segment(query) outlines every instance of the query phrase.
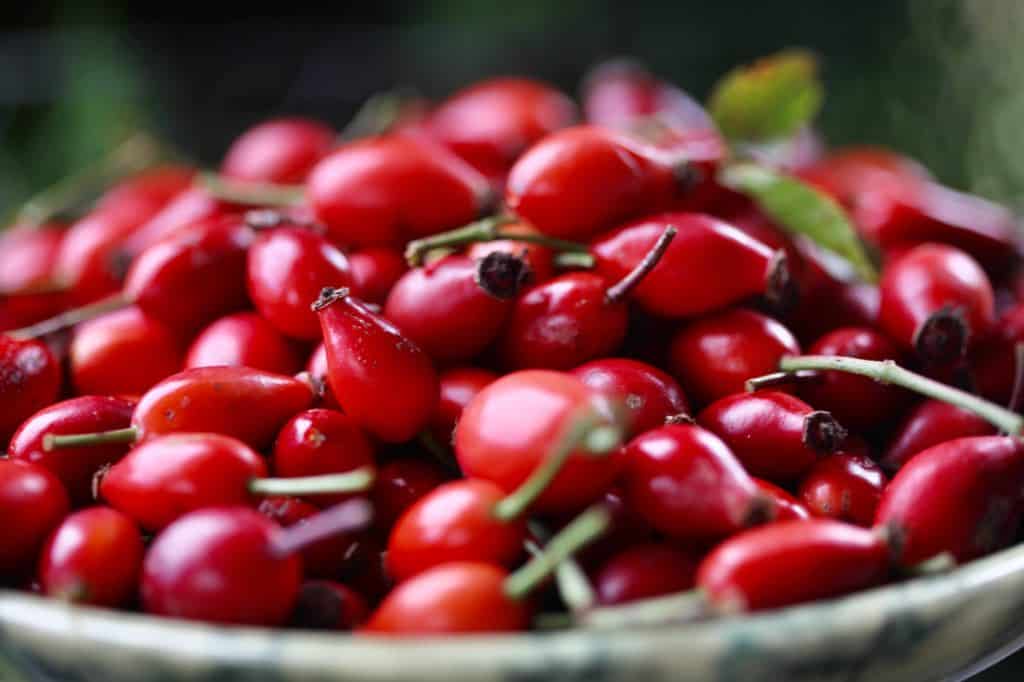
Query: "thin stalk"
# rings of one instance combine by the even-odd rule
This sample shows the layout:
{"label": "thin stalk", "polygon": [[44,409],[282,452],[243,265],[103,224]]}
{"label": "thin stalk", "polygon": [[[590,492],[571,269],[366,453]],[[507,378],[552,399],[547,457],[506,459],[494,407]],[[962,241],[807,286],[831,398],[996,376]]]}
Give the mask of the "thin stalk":
{"label": "thin stalk", "polygon": [[676,227],[668,226],[652,247],[637,266],[632,269],[625,277],[607,289],[605,296],[606,301],[613,303],[623,300],[658,264],[677,233]]}
{"label": "thin stalk", "polygon": [[277,557],[289,556],[312,544],[332,536],[364,530],[373,521],[373,507],[366,499],[352,499],[331,507],[299,523],[282,530],[273,540],[270,552]]}
{"label": "thin stalk", "polygon": [[1019,437],[1024,429],[1024,417],[1001,406],[960,390],[904,369],[891,360],[875,361],[839,356],[795,356],[781,358],[780,370],[790,372],[810,370],[840,371],[864,376],[885,384],[893,384],[916,392],[925,396],[943,401],[971,412],[983,418],[1007,434]]}
{"label": "thin stalk", "polygon": [[251,493],[261,495],[303,496],[307,495],[353,493],[365,491],[374,483],[375,471],[369,467],[363,467],[345,473],[289,478],[257,478],[250,480],[248,488]]}
{"label": "thin stalk", "polygon": [[1020,412],[1024,398],[1024,343],[1017,343],[1014,347],[1015,369],[1014,381],[1010,399],[1007,406],[1009,410],[1016,413]]}
{"label": "thin stalk", "polygon": [[[560,563],[555,570],[555,579],[559,594],[563,602],[571,613],[583,613],[593,608],[597,601],[597,597],[590,582],[582,568],[574,558],[570,556]],[[532,521],[527,523],[531,533],[538,538],[546,541],[550,537],[550,533],[539,523]],[[542,549],[531,541],[527,541],[527,549],[533,557],[542,554]]]}
{"label": "thin stalk", "polygon": [[140,132],[129,137],[104,158],[62,179],[33,197],[23,205],[14,218],[16,222],[38,227],[61,215],[86,206],[110,185],[123,178],[170,159],[171,155],[165,147],[149,134]]}
{"label": "thin stalk", "polygon": [[350,142],[357,139],[385,133],[393,127],[400,118],[404,108],[414,99],[409,93],[398,91],[388,91],[374,94],[367,98],[337,138],[339,142]]}
{"label": "thin stalk", "polygon": [[814,381],[820,381],[822,375],[817,372],[777,372],[749,379],[745,383],[745,389],[749,392],[754,392],[766,388],[795,383],[803,384]]}
{"label": "thin stalk", "polygon": [[505,497],[496,504],[492,513],[496,519],[507,521],[521,517],[529,507],[550,485],[571,455],[580,448],[593,455],[605,455],[621,443],[622,433],[618,427],[602,424],[603,417],[589,410],[586,414],[573,419],[546,455],[544,460],[516,490]]}
{"label": "thin stalk", "polygon": [[53,450],[80,447],[89,447],[110,444],[123,443],[132,444],[138,439],[138,430],[135,426],[121,429],[100,432],[77,434],[46,434],[42,440],[43,450],[48,452]]}
{"label": "thin stalk", "polygon": [[303,200],[305,191],[304,187],[296,185],[284,185],[260,182],[241,181],[228,178],[212,173],[205,173],[200,176],[200,183],[212,196],[231,203],[256,206],[290,207],[298,204]]}
{"label": "thin stalk", "polygon": [[119,292],[90,304],[66,311],[46,320],[18,329],[8,332],[9,336],[22,340],[36,338],[72,327],[78,324],[125,307],[131,303],[123,293]]}
{"label": "thin stalk", "polygon": [[409,242],[404,255],[411,268],[422,264],[424,255],[438,248],[455,248],[479,242],[506,240],[539,244],[558,251],[588,253],[588,247],[580,243],[558,239],[539,234],[510,232],[502,230],[501,227],[514,221],[510,216],[500,215],[485,218],[453,230]]}
{"label": "thin stalk", "polygon": [[563,252],[555,254],[554,259],[554,264],[557,268],[564,269],[589,269],[593,268],[595,264],[595,260],[592,254],[581,252]]}
{"label": "thin stalk", "polygon": [[586,510],[570,523],[547,544],[541,554],[532,558],[522,567],[505,579],[503,592],[511,599],[523,599],[538,585],[555,571],[558,565],[567,558],[601,536],[611,525],[611,515],[608,509],[599,504]]}

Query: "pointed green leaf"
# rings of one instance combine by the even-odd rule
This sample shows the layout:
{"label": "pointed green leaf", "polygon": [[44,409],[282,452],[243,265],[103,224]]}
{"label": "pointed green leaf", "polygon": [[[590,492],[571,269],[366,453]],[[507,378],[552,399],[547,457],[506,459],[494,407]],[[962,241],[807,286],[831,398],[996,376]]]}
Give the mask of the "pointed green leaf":
{"label": "pointed green leaf", "polygon": [[803,50],[787,50],[735,69],[725,75],[713,89],[709,102],[709,111],[722,132],[729,140],[751,142],[767,141],[790,135],[811,121],[820,110],[824,96],[824,89],[818,77],[817,61],[811,53]]}
{"label": "pointed green leaf", "polygon": [[742,162],[729,165],[722,169],[718,178],[723,184],[751,198],[763,212],[789,233],[808,237],[820,246],[848,260],[862,278],[869,282],[877,281],[877,273],[845,211],[832,198],[796,178],[753,163]]}

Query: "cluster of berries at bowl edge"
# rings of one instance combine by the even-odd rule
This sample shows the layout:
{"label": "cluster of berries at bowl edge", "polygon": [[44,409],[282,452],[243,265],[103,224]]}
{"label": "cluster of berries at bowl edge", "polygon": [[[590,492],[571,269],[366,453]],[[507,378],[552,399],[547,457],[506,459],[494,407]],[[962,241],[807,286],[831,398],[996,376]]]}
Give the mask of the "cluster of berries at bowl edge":
{"label": "cluster of berries at bowl edge", "polygon": [[880,147],[827,149],[812,126],[821,91],[809,56],[794,50],[727,74],[704,105],[630,61],[601,64],[584,82],[579,103],[547,84],[519,77],[484,80],[440,101],[379,97],[342,134],[318,121],[293,118],[261,122],[233,142],[216,174],[167,162],[139,139],[29,204],[0,242],[0,466],[0,585],[65,601],[203,622],[409,635],[524,630],[537,627],[623,627],[775,608],[843,595],[979,557],[1014,543],[1024,505],[1024,446],[1019,438],[1024,330],[1024,273],[1013,214],[989,201],[944,187],[916,162]]}

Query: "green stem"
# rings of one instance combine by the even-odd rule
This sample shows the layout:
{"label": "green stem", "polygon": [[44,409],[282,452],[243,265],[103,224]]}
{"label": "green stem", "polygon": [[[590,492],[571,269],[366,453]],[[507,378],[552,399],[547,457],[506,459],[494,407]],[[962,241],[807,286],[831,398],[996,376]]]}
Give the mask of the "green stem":
{"label": "green stem", "polygon": [[212,173],[203,173],[200,177],[200,184],[214,197],[231,203],[256,206],[289,207],[297,205],[303,200],[305,191],[304,187],[295,185],[283,185],[261,182],[241,181],[228,178]]}
{"label": "green stem", "polygon": [[1015,366],[1015,370],[1014,380],[1009,401],[1007,406],[1010,411],[1019,412],[1024,401],[1024,343],[1016,343],[1014,347]]}
{"label": "green stem", "polygon": [[[555,571],[555,580],[561,599],[571,613],[583,613],[593,608],[597,601],[597,597],[585,573],[577,561],[571,556],[559,563]],[[546,541],[550,537],[550,533],[537,522],[532,521],[527,524],[532,534],[538,538]],[[541,548],[529,541],[526,546],[532,556],[539,556],[542,552]]]}
{"label": "green stem", "polygon": [[559,251],[588,253],[588,247],[583,244],[554,238],[539,234],[502,231],[501,226],[514,222],[512,217],[502,215],[485,218],[453,230],[409,242],[404,256],[411,267],[418,267],[422,262],[425,254],[439,248],[453,248],[479,242],[506,240],[538,244]]}
{"label": "green stem", "polygon": [[18,329],[6,333],[10,336],[22,340],[36,338],[66,329],[78,324],[125,307],[131,303],[123,293],[119,292],[110,296],[84,306],[66,311],[49,319]]}
{"label": "green stem", "polygon": [[555,267],[564,269],[568,268],[589,269],[595,267],[595,260],[592,254],[581,252],[564,252],[555,254],[554,259]]}
{"label": "green stem", "polygon": [[324,494],[336,494],[362,492],[368,489],[374,482],[375,472],[371,467],[363,467],[345,473],[289,478],[256,478],[251,480],[248,487],[253,494],[266,495],[302,496]]}
{"label": "green stem", "polygon": [[616,303],[622,301],[658,264],[677,233],[676,227],[668,226],[663,232],[652,247],[637,266],[632,269],[627,275],[607,289],[605,298],[608,303]]}
{"label": "green stem", "polygon": [[517,489],[497,503],[492,512],[495,518],[504,521],[508,521],[521,517],[529,507],[549,486],[572,454],[581,449],[592,455],[602,456],[610,452],[621,444],[622,430],[616,426],[601,423],[605,419],[591,410],[584,415],[573,419],[545,457],[543,461]]}
{"label": "green stem", "polygon": [[387,132],[397,123],[404,109],[414,98],[408,93],[397,91],[387,91],[372,95],[363,103],[338,136],[338,141],[343,143],[366,137],[383,134]]}
{"label": "green stem", "polygon": [[818,381],[821,377],[820,373],[814,372],[789,372],[781,371],[748,379],[745,383],[745,389],[749,392],[754,392],[765,388],[769,388],[781,385],[792,384],[798,382],[802,384],[813,381]]}
{"label": "green stem", "polygon": [[87,447],[119,443],[133,444],[138,438],[138,430],[135,426],[121,429],[100,432],[77,434],[46,434],[43,439],[43,450],[48,452],[53,450],[77,447]]}
{"label": "green stem", "polygon": [[104,158],[64,178],[30,199],[19,211],[14,219],[18,222],[38,227],[59,216],[85,206],[112,184],[126,177],[168,160],[172,156],[164,146],[147,133],[136,133],[123,142]]}
{"label": "green stem", "polygon": [[707,615],[712,611],[703,591],[698,588],[681,593],[641,600],[618,606],[599,607],[578,615],[579,622],[586,627],[603,629],[616,628],[656,626],[694,621]]}
{"label": "green stem", "polygon": [[519,600],[524,598],[539,584],[554,572],[560,563],[602,535],[611,524],[611,515],[607,508],[599,504],[583,512],[551,540],[540,554],[532,558],[523,566],[505,580],[504,591],[508,598]]}
{"label": "green stem", "polygon": [[275,536],[271,544],[271,554],[276,557],[283,557],[291,555],[312,544],[332,536],[359,531],[369,526],[373,518],[373,508],[369,502],[361,498],[342,502],[281,531]]}
{"label": "green stem", "polygon": [[790,372],[805,370],[841,371],[871,378],[881,383],[897,385],[928,397],[943,401],[978,415],[1009,435],[1020,436],[1024,425],[1024,417],[1000,406],[963,391],[904,369],[891,360],[876,361],[840,356],[795,356],[781,358],[780,370]]}

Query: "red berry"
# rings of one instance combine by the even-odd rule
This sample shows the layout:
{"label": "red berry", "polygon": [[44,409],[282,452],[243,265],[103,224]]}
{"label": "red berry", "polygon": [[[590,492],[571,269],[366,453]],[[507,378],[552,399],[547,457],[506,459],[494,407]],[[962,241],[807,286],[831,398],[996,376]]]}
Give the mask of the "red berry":
{"label": "red berry", "polygon": [[431,422],[431,432],[437,443],[446,446],[454,442],[454,430],[465,408],[479,392],[499,378],[497,374],[488,370],[469,367],[456,367],[441,372],[439,376],[440,392],[437,408]]}
{"label": "red berry", "polygon": [[[274,475],[285,478],[312,476],[324,474],[344,473],[374,465],[374,451],[369,440],[352,417],[333,410],[323,409],[310,409],[295,415],[281,430],[274,445],[272,464]],[[316,495],[305,500],[320,506],[329,506],[347,499],[350,495]]]}
{"label": "red berry", "polygon": [[[801,396],[817,408],[831,412],[839,422],[852,429],[859,430],[877,429],[880,425],[893,420],[901,414],[909,402],[909,395],[903,390],[848,373],[827,371],[818,373],[813,379],[799,384],[798,389]],[[819,339],[807,352],[812,355],[843,356],[872,360],[885,360],[902,361],[902,352],[886,337],[873,329],[851,327],[835,330]]]}
{"label": "red berry", "polygon": [[319,160],[328,153],[335,144],[336,134],[329,126],[313,120],[298,118],[282,118],[264,122],[249,129],[235,140],[227,152],[221,167],[221,174],[237,180],[286,184],[301,183]]}
{"label": "red berry", "polygon": [[62,290],[63,279],[57,269],[57,262],[67,231],[62,223],[47,223],[37,226],[20,226],[16,224],[0,232],[0,300],[13,319],[11,327],[28,325],[50,317],[60,312],[69,302],[70,292]]}
{"label": "red berry", "polygon": [[309,308],[325,286],[350,286],[353,280],[346,256],[323,237],[309,229],[297,227],[279,227],[258,236],[248,252],[248,293],[258,311],[282,333],[296,338],[313,341],[318,340],[321,332],[317,314]]}
{"label": "red berry", "polygon": [[505,594],[506,571],[492,564],[477,562],[451,562],[434,567],[397,586],[371,616],[364,628],[365,632],[380,635],[444,635],[524,630],[529,624],[531,611],[526,604]]}
{"label": "red berry", "polygon": [[[309,544],[301,549],[302,564],[304,576],[323,579],[335,579],[342,575],[358,548],[362,538],[362,534],[337,534]],[[320,512],[320,508],[295,497],[271,496],[260,501],[258,511],[284,528],[289,528],[306,522]]]}
{"label": "red berry", "polygon": [[38,554],[51,531],[62,521],[69,511],[69,501],[67,493],[59,480],[42,466],[26,462],[0,459],[0,518],[7,520],[4,533],[0,539],[0,581],[7,582],[20,580],[29,575],[34,568]]}
{"label": "red berry", "polygon": [[488,176],[502,176],[525,149],[553,131],[573,124],[578,116],[575,105],[567,96],[545,84],[524,78],[495,78],[479,82],[456,93],[440,104],[429,117],[429,128],[433,137]]}
{"label": "red berry", "polygon": [[72,382],[78,394],[113,395],[140,395],[160,381],[181,369],[183,353],[179,339],[168,326],[144,312],[137,306],[130,306],[83,323],[75,329],[69,352]]}
{"label": "red berry", "polygon": [[674,337],[670,349],[670,368],[689,396],[704,404],[731,394],[741,392],[747,379],[777,371],[779,359],[787,355],[799,355],[799,344],[788,329],[775,320],[755,312],[743,309],[733,309],[702,318],[682,328]]}
{"label": "red berry", "polygon": [[585,240],[622,221],[640,214],[667,208],[673,199],[682,193],[682,184],[677,174],[686,160],[644,145],[619,133],[592,126],[576,126],[550,134],[528,150],[511,168],[504,201],[510,210],[546,235],[568,239]]}
{"label": "red berry", "polygon": [[313,170],[308,180],[307,196],[317,218],[325,224],[332,241],[353,247],[382,246],[400,247],[409,239],[425,236],[467,223],[479,217],[489,201],[489,188],[486,179],[464,161],[439,146],[407,136],[383,136],[348,144],[327,156]]}
{"label": "red berry", "polygon": [[598,272],[611,281],[621,279],[642,260],[669,224],[676,227],[679,233],[670,244],[659,262],[633,290],[630,295],[649,313],[666,317],[683,317],[699,315],[731,305],[753,296],[762,295],[780,306],[793,296],[784,252],[775,250],[726,223],[704,214],[673,212],[658,214],[630,223],[596,240],[591,248]]}
{"label": "red berry", "polygon": [[716,607],[727,612],[764,610],[842,595],[879,584],[888,577],[890,560],[889,548],[881,534],[832,520],[818,519],[783,522],[753,529],[725,541],[703,560],[698,570],[697,583]]}
{"label": "red berry", "polygon": [[608,358],[589,362],[578,367],[570,372],[588,386],[614,399],[621,401],[629,411],[630,434],[639,434],[662,426],[667,418],[689,412],[689,407],[683,391],[672,377],[654,366],[635,360],[620,358]]}
{"label": "red berry", "polygon": [[726,444],[711,432],[690,424],[671,424],[647,432],[633,439],[626,447],[625,468],[623,479],[626,504],[656,529],[674,538],[700,541],[724,537],[748,526],[771,518],[770,500],[759,493],[758,488]]}
{"label": "red berry", "polygon": [[133,415],[132,424],[138,431],[139,439],[170,433],[203,432],[219,433],[237,438],[255,448],[262,448],[270,444],[284,423],[295,414],[311,406],[314,396],[312,389],[306,381],[244,367],[203,367],[186,370],[170,377],[155,386],[142,397]]}
{"label": "red berry", "polygon": [[46,345],[37,340],[15,340],[9,336],[0,334],[0,445],[5,445],[11,435],[27,417],[56,400],[61,384],[61,372],[56,360]]}
{"label": "red berry", "polygon": [[895,476],[886,489],[877,510],[875,524],[889,528],[894,535],[897,555],[902,565],[910,566],[945,552],[951,553],[958,562],[964,562],[1003,547],[1014,537],[1022,512],[1020,493],[1024,480],[1024,445],[1016,438],[997,436],[977,436],[948,441],[932,447],[912,457]]}
{"label": "red berry", "polygon": [[115,510],[103,507],[93,507],[69,515],[52,534],[42,552],[39,568],[39,579],[44,595],[84,604],[114,608],[127,605],[135,596],[138,588],[144,549],[139,529],[131,518]]}
{"label": "red berry", "polygon": [[299,559],[293,555],[279,556],[273,551],[273,541],[280,528],[251,508],[221,507],[195,511],[180,518],[157,537],[145,557],[141,591],[144,611],[150,614],[216,623],[272,626],[284,624],[292,612],[300,589],[301,567]]}
{"label": "red berry", "polygon": [[604,564],[594,577],[594,584],[601,605],[613,605],[685,591],[694,587],[698,560],[684,552],[665,544],[649,543],[631,547],[619,553]]}
{"label": "red berry", "polygon": [[370,614],[365,599],[356,592],[343,584],[327,580],[308,580],[302,583],[295,607],[289,623],[291,627],[306,629],[340,631],[348,631],[360,626]]}
{"label": "red berry", "polygon": [[776,522],[805,519],[811,518],[811,514],[805,505],[787,491],[771,482],[757,478],[753,479],[760,492],[770,498],[773,502]]}
{"label": "red berry", "polygon": [[654,117],[671,127],[686,130],[714,129],[714,123],[698,102],[679,89],[647,72],[640,64],[627,60],[613,60],[601,64],[590,71],[584,82],[582,95],[587,122],[611,128],[625,129],[645,119]]}
{"label": "red berry", "polygon": [[405,511],[446,481],[447,477],[438,465],[427,460],[406,457],[390,461],[379,468],[372,494],[376,522],[380,528],[389,529]]}
{"label": "red berry", "polygon": [[128,452],[129,444],[121,443],[52,449],[47,449],[46,436],[109,431],[129,427],[136,402],[120,398],[97,396],[84,396],[53,404],[36,413],[24,422],[11,440],[9,455],[12,459],[32,462],[46,468],[63,483],[75,507],[87,506],[93,502],[92,484],[94,475],[105,465],[117,462]]}
{"label": "red berry", "polygon": [[[491,253],[500,252],[516,256],[524,260],[528,265],[531,283],[542,283],[552,278],[555,274],[554,253],[551,249],[534,242],[519,241],[512,239],[500,239],[496,240],[471,243],[465,254],[476,261],[481,260]],[[526,223],[518,222],[501,225],[501,231],[506,234],[519,235],[540,235],[538,231]]]}
{"label": "red berry", "polygon": [[884,468],[890,472],[895,472],[920,452],[948,441],[973,436],[995,435],[997,429],[984,419],[972,413],[939,400],[928,400],[921,403],[905,416],[893,433],[880,461]]}
{"label": "red berry", "polygon": [[[477,262],[463,255],[450,255],[425,266],[408,270],[391,290],[384,308],[384,315],[400,329],[406,336],[439,362],[467,361],[478,355],[496,339],[514,305],[513,300],[522,278],[512,273],[513,285],[501,291],[491,288],[484,279],[487,275],[482,266],[486,261]],[[523,261],[512,256],[504,256],[507,266],[525,273]]]}
{"label": "red berry", "polygon": [[304,364],[303,351],[301,345],[285,337],[268,321],[256,313],[244,312],[229,315],[212,322],[193,340],[185,359],[185,368],[220,366],[246,367],[286,375],[294,374],[301,370]]}
{"label": "red berry", "polygon": [[776,391],[759,391],[754,393],[738,393],[719,399],[699,414],[698,421],[702,426],[716,434],[728,445],[751,474],[779,483],[795,480],[808,471],[815,463],[820,455],[838,451],[846,436],[846,431],[829,413],[816,410],[796,397]]}
{"label": "red berry", "polygon": [[962,357],[972,339],[986,337],[995,325],[994,299],[991,284],[981,267],[967,254],[954,248],[938,244],[924,244],[913,249],[884,268],[881,285],[880,325],[889,336],[906,347],[913,348],[921,359],[929,363],[942,364]]}
{"label": "red berry", "polygon": [[407,269],[406,261],[397,249],[381,247],[370,247],[350,253],[348,257],[354,288],[359,297],[369,303],[383,305],[391,289]]}
{"label": "red berry", "polygon": [[127,514],[147,530],[153,531],[162,529],[189,511],[220,505],[255,505],[257,499],[248,486],[252,479],[266,477],[267,469],[262,458],[243,443],[233,438],[214,434],[172,434],[150,440],[136,447],[102,476],[98,490],[102,499],[113,507]]}
{"label": "red berry", "polygon": [[832,518],[865,527],[872,525],[878,505],[888,480],[878,465],[871,459],[863,455],[839,453],[819,461],[804,477],[799,487],[799,497],[815,516]]}
{"label": "red berry", "polygon": [[[613,423],[613,407],[609,400],[570,375],[552,371],[532,370],[508,374],[481,390],[465,409],[455,431],[455,449],[460,467],[467,477],[484,479],[496,484],[507,493],[519,487],[548,456],[551,446],[569,427],[570,422],[583,414],[594,415],[608,423]],[[581,449],[572,453],[553,481],[531,507],[538,512],[576,512],[602,495],[619,473],[622,459],[618,453],[600,457],[591,455]]]}
{"label": "red berry", "polygon": [[191,186],[195,177],[195,169],[184,166],[162,165],[132,175],[116,184],[105,192],[95,205],[96,210],[132,216],[137,225],[154,215],[175,198]]}
{"label": "red berry", "polygon": [[61,246],[56,265],[56,273],[59,280],[68,283],[70,300],[76,305],[87,304],[119,290],[130,265],[131,258],[123,253],[123,242],[138,226],[134,215],[125,215],[117,212],[94,210],[73,224],[67,232]]}
{"label": "red berry", "polygon": [[348,290],[325,290],[316,305],[319,313],[327,352],[329,382],[333,394],[345,412],[370,434],[386,442],[403,442],[412,438],[426,426],[434,413],[438,399],[438,381],[436,372],[427,354],[385,319],[369,310],[363,303],[348,295]]}

